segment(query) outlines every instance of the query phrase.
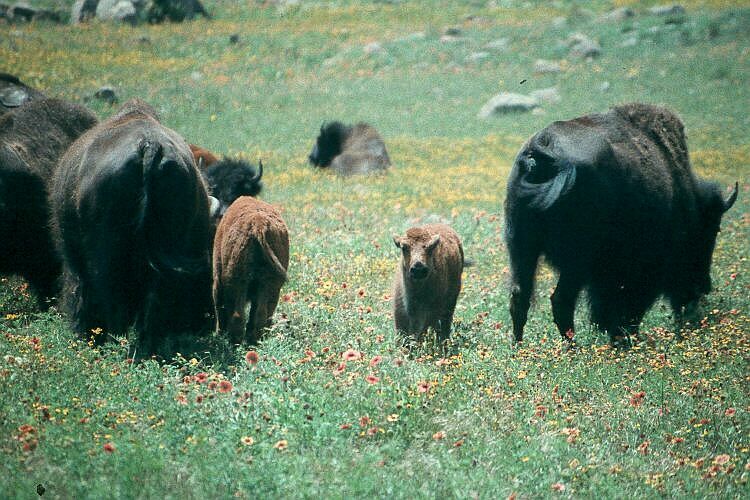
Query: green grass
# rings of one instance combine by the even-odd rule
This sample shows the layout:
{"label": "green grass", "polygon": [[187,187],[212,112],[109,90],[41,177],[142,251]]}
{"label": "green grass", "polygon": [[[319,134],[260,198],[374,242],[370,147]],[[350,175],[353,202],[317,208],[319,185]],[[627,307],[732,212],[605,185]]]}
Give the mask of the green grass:
{"label": "green grass", "polygon": [[[264,159],[265,199],[281,207],[291,235],[292,259],[275,326],[257,350],[261,360],[252,367],[222,339],[188,339],[174,347],[182,353],[168,363],[126,361],[136,354],[125,338],[95,350],[74,337],[58,313],[39,314],[18,278],[3,278],[0,288],[0,497],[29,498],[42,483],[47,497],[423,497],[629,497],[746,498],[750,456],[749,377],[750,339],[748,214],[750,5],[746,2],[689,1],[685,23],[668,25],[633,2],[639,15],[622,23],[600,24],[598,15],[626,2],[479,2],[306,2],[282,11],[253,2],[204,1],[214,20],[133,28],[95,23],[81,27],[32,24],[0,29],[0,67],[51,94],[82,102],[103,84],[114,85],[122,100],[139,95],[157,106],[165,123],[191,141],[221,153]],[[502,239],[502,204],[509,165],[524,139],[546,124],[633,100],[665,104],[679,113],[686,125],[694,168],[702,175],[727,184],[740,180],[740,199],[723,221],[712,268],[715,289],[703,303],[703,318],[677,343],[668,307],[658,302],[642,324],[643,341],[627,352],[609,349],[605,335],[589,327],[583,302],[577,316],[579,350],[567,353],[554,330],[548,299],[555,275],[542,270],[523,349],[511,348],[507,299],[508,263]],[[399,255],[390,237],[420,221],[446,219],[458,231],[475,266],[467,270],[455,318],[453,344],[445,360],[428,344],[405,356],[394,332],[387,294]],[[333,119],[371,121],[385,137],[394,166],[386,177],[342,180],[313,170],[304,163],[321,122]],[[499,91],[524,92],[556,85],[563,101],[543,107],[543,114],[512,114],[485,121],[475,117],[482,104]],[[600,41],[604,55],[590,62],[570,58],[559,42],[578,30]],[[509,38],[509,49],[476,64],[465,58],[497,38]],[[531,69],[537,58],[564,60],[564,73],[536,76]],[[438,39],[450,25],[462,28],[464,41],[445,44]],[[343,374],[334,373],[348,348],[363,352],[364,360],[347,362]],[[387,52],[367,56],[362,47],[378,40]],[[114,109],[91,100],[87,104],[102,118]],[[228,394],[208,386],[223,379],[233,384]],[[640,39],[636,47],[619,48],[619,42],[634,34]],[[570,18],[565,28],[552,25],[557,15]],[[228,43],[232,33],[240,34],[240,44]],[[208,374],[203,384],[191,377]],[[424,38],[403,39],[419,31]]]}

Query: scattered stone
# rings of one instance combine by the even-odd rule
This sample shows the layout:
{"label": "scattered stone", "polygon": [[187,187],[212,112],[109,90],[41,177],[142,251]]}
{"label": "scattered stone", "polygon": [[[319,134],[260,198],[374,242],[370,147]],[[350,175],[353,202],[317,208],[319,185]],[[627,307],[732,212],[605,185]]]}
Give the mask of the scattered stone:
{"label": "scattered stone", "polygon": [[490,53],[485,51],[480,51],[478,52],[474,52],[470,54],[466,57],[466,61],[469,62],[480,62],[486,59],[490,56]]}
{"label": "scattered stone", "polygon": [[552,61],[541,59],[537,59],[534,64],[534,72],[539,74],[558,73],[562,71],[562,68],[560,63],[556,61]]}
{"label": "scattered stone", "polygon": [[132,1],[125,0],[100,0],[96,8],[96,17],[101,20],[108,21],[112,21],[127,22],[131,24],[136,24],[138,20],[136,8]]}
{"label": "scattered stone", "polygon": [[637,36],[633,35],[625,39],[621,42],[619,46],[624,48],[627,47],[632,47],[637,45],[638,44],[638,40]]}
{"label": "scattered stone", "polygon": [[654,15],[662,16],[677,15],[682,15],[686,14],[686,9],[682,5],[676,4],[672,4],[670,5],[665,5],[655,6],[648,9],[648,12]]}
{"label": "scattered stone", "polygon": [[539,106],[537,98],[525,95],[506,92],[503,92],[491,98],[480,110],[477,116],[484,119],[488,118],[494,115],[499,115],[514,112],[527,112]]}
{"label": "scattered stone", "polygon": [[364,53],[369,55],[376,54],[380,54],[385,53],[385,50],[379,42],[372,42],[366,45],[365,45],[363,49]]}
{"label": "scattered stone", "polygon": [[607,92],[610,88],[610,83],[607,81],[600,83],[599,88],[600,92]]}
{"label": "scattered stone", "polygon": [[93,97],[108,103],[108,104],[112,105],[118,102],[117,96],[113,87],[109,86],[103,86],[98,90],[94,93]]}
{"label": "scattered stone", "polygon": [[550,104],[554,104],[559,103],[562,99],[558,90],[556,87],[550,87],[548,88],[535,90],[530,93],[530,96],[537,100],[539,102],[544,102]]}
{"label": "scattered stone", "polygon": [[86,22],[96,16],[96,11],[99,0],[76,0],[72,7],[70,21],[73,25],[82,22]]}
{"label": "scattered stone", "polygon": [[461,36],[463,34],[461,29],[457,27],[449,27],[444,31],[444,35],[452,36],[457,37]]}
{"label": "scattered stone", "polygon": [[601,54],[601,46],[595,41],[581,33],[574,33],[568,38],[567,43],[570,49],[570,55],[575,57],[584,58],[595,57]]}
{"label": "scattered stone", "polygon": [[602,15],[600,18],[601,21],[606,22],[620,22],[635,16],[635,12],[628,7],[620,7]]}
{"label": "scattered stone", "polygon": [[210,18],[199,0],[76,0],[71,9],[70,22],[74,24],[87,21],[95,17],[101,20],[127,22],[133,24],[140,22],[159,23],[167,21],[181,22],[187,19],[192,19],[200,15]]}
{"label": "scattered stone", "polygon": [[508,50],[509,46],[509,38],[500,38],[490,42],[486,44],[483,48],[490,50],[503,51]]}
{"label": "scattered stone", "polygon": [[237,33],[230,35],[229,39],[229,43],[235,45],[233,44],[238,44],[240,40],[240,38],[239,34],[235,34]]}

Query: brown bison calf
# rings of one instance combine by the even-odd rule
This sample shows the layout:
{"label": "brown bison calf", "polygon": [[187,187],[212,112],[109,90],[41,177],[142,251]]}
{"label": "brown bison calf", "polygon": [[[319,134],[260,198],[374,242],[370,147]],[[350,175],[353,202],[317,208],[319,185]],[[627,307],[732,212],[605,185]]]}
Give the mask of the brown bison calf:
{"label": "brown bison calf", "polygon": [[[248,196],[241,196],[233,203],[226,212],[217,229],[213,250],[213,269],[214,273],[213,292],[217,320],[216,325],[217,333],[228,331],[232,344],[240,344],[245,338],[251,345],[258,342],[263,328],[269,325],[277,304],[281,287],[286,280],[289,257],[289,243],[287,227],[277,210],[267,203]],[[248,301],[251,305],[249,318],[246,311]]]}
{"label": "brown bison calf", "polygon": [[402,251],[402,260],[394,278],[393,291],[393,305],[396,330],[420,340],[423,333],[430,327],[435,330],[441,342],[449,338],[455,306],[461,287],[461,276],[464,265],[464,257],[460,237],[446,224],[428,224],[423,226],[410,228],[404,237],[394,236],[394,242]]}

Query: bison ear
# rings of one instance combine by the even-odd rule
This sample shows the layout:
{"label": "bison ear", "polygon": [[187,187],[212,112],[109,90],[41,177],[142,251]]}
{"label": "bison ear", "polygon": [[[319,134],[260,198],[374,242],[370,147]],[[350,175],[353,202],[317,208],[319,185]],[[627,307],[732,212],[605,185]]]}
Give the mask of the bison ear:
{"label": "bison ear", "polygon": [[440,240],[440,236],[439,234],[435,234],[427,245],[426,247],[428,251],[433,251],[435,247],[436,247]]}
{"label": "bison ear", "polygon": [[738,182],[736,182],[734,188],[732,192],[727,199],[723,201],[723,211],[726,212],[732,207],[736,200],[738,195]]}
{"label": "bison ear", "polygon": [[402,241],[400,237],[394,234],[392,238],[394,243],[397,248],[402,248]]}

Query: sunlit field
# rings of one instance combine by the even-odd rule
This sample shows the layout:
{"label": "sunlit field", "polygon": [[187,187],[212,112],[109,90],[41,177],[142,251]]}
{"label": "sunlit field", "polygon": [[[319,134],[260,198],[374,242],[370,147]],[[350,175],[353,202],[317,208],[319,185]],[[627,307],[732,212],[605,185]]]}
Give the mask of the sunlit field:
{"label": "sunlit field", "polygon": [[[22,279],[0,277],[0,498],[33,498],[42,484],[45,498],[367,497],[432,498],[640,497],[747,498],[750,486],[750,114],[750,1],[684,1],[685,15],[655,16],[646,9],[658,3],[621,0],[588,2],[304,0],[287,8],[257,1],[204,0],[214,19],[153,26],[24,24],[0,24],[0,69],[49,94],[86,104],[102,119],[118,108],[89,97],[102,85],[112,85],[122,102],[137,95],[157,107],[163,123],[194,143],[221,154],[264,160],[264,190],[259,197],[279,207],[290,231],[291,261],[273,326],[259,346],[234,348],[215,336],[171,340],[167,359],[141,360],[133,338],[114,338],[100,349],[75,336],[58,310],[40,314]],[[526,138],[548,124],[632,100],[666,105],[683,117],[695,171],[728,187],[739,181],[739,199],[722,221],[712,268],[714,291],[703,300],[700,317],[678,336],[668,304],[658,301],[642,323],[638,342],[630,349],[610,348],[607,335],[589,325],[586,301],[581,299],[576,319],[578,348],[567,350],[553,323],[548,299],[556,281],[550,268],[541,269],[523,346],[513,347],[508,306],[508,260],[502,236],[505,184],[514,156]],[[473,266],[465,270],[450,345],[444,352],[429,341],[407,352],[393,327],[390,284],[400,255],[391,238],[415,224],[446,221],[459,233]],[[393,165],[386,176],[340,179],[307,165],[307,156],[323,121],[371,122],[384,137]],[[478,119],[479,108],[499,91],[527,93],[556,86],[561,101],[543,103],[537,111]],[[564,40],[579,31],[600,43],[602,55],[589,60],[571,56]],[[629,4],[637,15],[621,21],[602,22],[600,15]],[[559,73],[534,73],[536,59],[560,61]],[[441,40],[447,28],[459,28],[457,40]],[[488,43],[505,38],[505,48],[485,48]],[[71,2],[31,1],[38,6]]]}

